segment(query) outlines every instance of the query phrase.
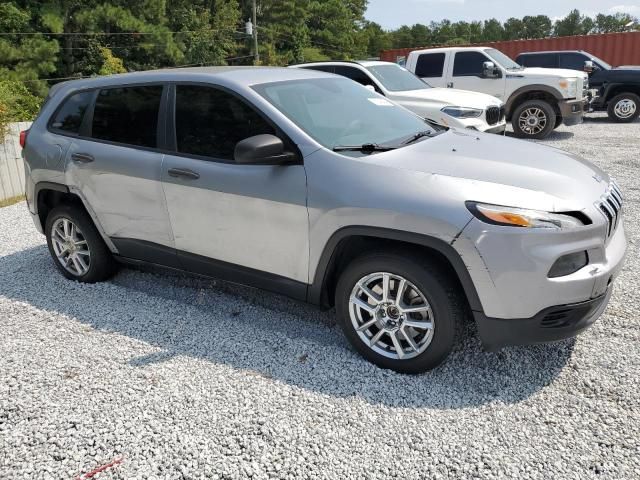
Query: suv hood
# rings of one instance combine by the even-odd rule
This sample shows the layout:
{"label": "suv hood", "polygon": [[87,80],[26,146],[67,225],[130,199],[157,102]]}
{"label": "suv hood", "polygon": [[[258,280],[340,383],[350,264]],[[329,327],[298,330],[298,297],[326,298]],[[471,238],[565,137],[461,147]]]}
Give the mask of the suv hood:
{"label": "suv hood", "polygon": [[387,97],[401,104],[408,102],[419,102],[423,101],[437,104],[441,106],[455,106],[485,109],[490,106],[499,106],[503,103],[498,99],[490,95],[471,91],[446,88],[429,88],[425,89],[397,92],[390,92]]}
{"label": "suv hood", "polygon": [[605,191],[610,177],[599,168],[584,159],[564,151],[531,142],[475,132],[471,134],[463,130],[450,129],[449,131],[432,138],[427,138],[413,145],[368,157],[366,161],[378,165],[422,174],[428,188],[441,188],[444,195],[453,195],[459,199],[480,201],[489,203],[550,211],[581,211],[596,202]]}

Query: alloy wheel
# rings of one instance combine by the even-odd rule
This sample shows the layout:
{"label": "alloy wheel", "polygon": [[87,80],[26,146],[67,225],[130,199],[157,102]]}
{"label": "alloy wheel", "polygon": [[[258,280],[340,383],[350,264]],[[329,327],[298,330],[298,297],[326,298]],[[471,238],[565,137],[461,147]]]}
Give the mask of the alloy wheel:
{"label": "alloy wheel", "polygon": [[425,295],[412,283],[402,276],[386,272],[378,272],[367,275],[358,281],[351,292],[349,303],[349,313],[351,322],[359,337],[370,349],[388,358],[403,360],[418,356],[426,350],[433,339],[435,324],[433,312]]}
{"label": "alloy wheel", "polygon": [[74,276],[80,277],[86,274],[90,269],[91,256],[87,241],[78,226],[69,219],[63,217],[56,220],[51,229],[51,238],[53,249],[58,260],[65,269]]}
{"label": "alloy wheel", "polygon": [[614,107],[614,112],[617,117],[622,119],[626,119],[631,117],[635,114],[637,107],[635,102],[630,99],[625,98],[618,101]]}
{"label": "alloy wheel", "polygon": [[518,119],[520,129],[527,134],[532,135],[536,135],[544,130],[548,122],[547,116],[542,109],[535,107],[531,107],[523,111],[520,115]]}

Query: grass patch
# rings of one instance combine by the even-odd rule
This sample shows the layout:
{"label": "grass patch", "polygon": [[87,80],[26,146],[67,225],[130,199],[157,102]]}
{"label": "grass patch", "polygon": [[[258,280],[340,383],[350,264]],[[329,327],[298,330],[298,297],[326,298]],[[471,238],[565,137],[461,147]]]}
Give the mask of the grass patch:
{"label": "grass patch", "polygon": [[20,196],[11,197],[7,199],[3,200],[0,200],[0,208],[12,205],[22,201],[26,199],[24,195],[18,195]]}

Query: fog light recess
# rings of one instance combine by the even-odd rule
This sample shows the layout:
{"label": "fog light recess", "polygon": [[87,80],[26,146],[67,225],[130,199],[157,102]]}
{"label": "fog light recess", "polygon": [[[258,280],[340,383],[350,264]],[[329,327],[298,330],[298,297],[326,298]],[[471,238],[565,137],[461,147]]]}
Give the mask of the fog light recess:
{"label": "fog light recess", "polygon": [[588,255],[586,251],[582,251],[565,255],[557,259],[549,271],[548,276],[550,278],[555,278],[565,276],[576,272],[588,264]]}

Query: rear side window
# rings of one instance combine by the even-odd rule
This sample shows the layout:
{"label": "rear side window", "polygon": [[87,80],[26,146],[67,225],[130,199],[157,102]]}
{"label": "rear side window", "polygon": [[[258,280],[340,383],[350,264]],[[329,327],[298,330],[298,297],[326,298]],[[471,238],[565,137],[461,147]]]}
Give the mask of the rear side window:
{"label": "rear side window", "polygon": [[558,54],[536,54],[534,55],[522,55],[518,57],[517,62],[521,65],[527,67],[558,68]]}
{"label": "rear side window", "polygon": [[445,53],[436,53],[432,54],[423,54],[418,57],[415,74],[419,77],[430,78],[442,77],[444,68],[445,57]]}
{"label": "rear side window", "polygon": [[176,89],[176,107],[175,114],[177,149],[182,153],[228,160],[232,160],[236,144],[240,141],[259,134],[276,134],[275,129],[270,125],[250,106],[235,96],[225,91],[211,87],[202,86],[178,85]]}
{"label": "rear side window", "polygon": [[453,76],[481,76],[483,71],[483,63],[491,60],[482,53],[474,51],[470,51],[468,52],[458,52],[455,54],[454,61]]}
{"label": "rear side window", "polygon": [[153,148],[157,147],[157,126],[163,86],[139,86],[137,87],[113,88],[101,90],[97,97],[94,109],[92,127],[92,137],[98,139],[131,145]]}
{"label": "rear side window", "polygon": [[561,53],[560,56],[560,61],[559,65],[561,69],[562,68],[577,70],[583,71],[585,62],[590,59],[583,54],[573,53]]}
{"label": "rear side window", "polygon": [[78,135],[79,133],[84,116],[90,105],[93,96],[93,92],[82,92],[73,95],[66,99],[55,114],[50,124],[51,128],[65,133]]}

